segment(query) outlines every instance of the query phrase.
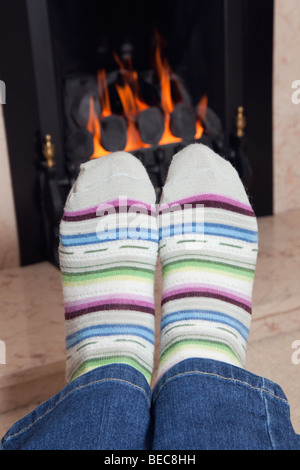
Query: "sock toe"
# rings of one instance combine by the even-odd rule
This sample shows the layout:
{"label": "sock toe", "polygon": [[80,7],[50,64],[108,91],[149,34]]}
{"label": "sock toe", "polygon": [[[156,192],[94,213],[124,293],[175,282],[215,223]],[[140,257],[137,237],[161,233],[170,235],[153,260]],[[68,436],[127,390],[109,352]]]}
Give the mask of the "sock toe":
{"label": "sock toe", "polygon": [[191,144],[175,155],[171,163],[161,199],[161,203],[166,203],[192,196],[196,194],[219,194],[236,199],[247,204],[249,203],[247,194],[237,172],[233,166],[227,161],[208,147],[202,144]]}
{"label": "sock toe", "polygon": [[97,159],[89,161],[81,165],[80,169],[80,173],[66,201],[66,210],[79,210],[106,201],[112,200],[125,195],[129,199],[140,201],[150,204],[154,204],[156,199],[155,191],[144,166],[136,157],[126,152],[117,152]]}

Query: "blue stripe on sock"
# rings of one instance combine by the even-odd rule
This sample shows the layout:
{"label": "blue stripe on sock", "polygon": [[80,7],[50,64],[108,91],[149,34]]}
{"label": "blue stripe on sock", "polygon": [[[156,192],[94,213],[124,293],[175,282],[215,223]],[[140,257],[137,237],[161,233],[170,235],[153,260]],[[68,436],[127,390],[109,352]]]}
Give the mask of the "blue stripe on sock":
{"label": "blue stripe on sock", "polygon": [[180,321],[197,320],[209,321],[221,323],[234,328],[247,342],[249,331],[241,322],[223,313],[214,311],[206,310],[181,310],[166,315],[162,318],[161,325],[161,329],[165,328],[169,325]]}
{"label": "blue stripe on sock", "polygon": [[89,338],[96,337],[116,335],[131,335],[136,336],[142,338],[150,343],[154,345],[155,341],[154,335],[154,331],[146,327],[141,326],[137,325],[123,324],[109,324],[105,325],[98,325],[84,328],[79,330],[72,334],[67,336],[66,341],[66,345],[67,349],[72,347],[84,340]]}
{"label": "blue stripe on sock", "polygon": [[77,234],[73,235],[60,235],[61,244],[66,247],[95,244],[102,243],[119,240],[143,240],[156,243],[158,242],[158,231],[149,229],[142,229],[142,228],[138,230],[133,228],[120,228],[116,229],[113,229],[98,233]]}
{"label": "blue stripe on sock", "polygon": [[251,243],[258,243],[258,236],[257,232],[232,226],[220,224],[208,223],[200,223],[192,222],[194,223],[189,223],[166,226],[159,229],[159,239],[161,240],[164,238],[170,237],[178,235],[189,234],[199,234],[219,236],[241,240]]}

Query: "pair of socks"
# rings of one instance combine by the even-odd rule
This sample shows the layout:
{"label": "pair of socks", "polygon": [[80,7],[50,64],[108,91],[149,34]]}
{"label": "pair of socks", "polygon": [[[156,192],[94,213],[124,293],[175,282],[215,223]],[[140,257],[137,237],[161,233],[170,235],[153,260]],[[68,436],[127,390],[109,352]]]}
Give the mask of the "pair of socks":
{"label": "pair of socks", "polygon": [[68,197],[60,227],[60,242],[59,251],[65,309],[67,365],[67,382],[95,368],[114,363],[124,363],[139,370],[150,385],[152,380],[155,340],[154,277],[158,255],[162,266],[163,278],[160,353],[157,380],[169,369],[180,361],[193,357],[213,359],[245,368],[246,350],[251,318],[252,291],[258,246],[257,221],[240,178],[232,165],[202,144],[192,144],[175,155],[171,163],[159,206],[155,205],[156,195],[147,173],[141,162],[132,155],[124,152],[119,152],[82,164],[79,176]]}

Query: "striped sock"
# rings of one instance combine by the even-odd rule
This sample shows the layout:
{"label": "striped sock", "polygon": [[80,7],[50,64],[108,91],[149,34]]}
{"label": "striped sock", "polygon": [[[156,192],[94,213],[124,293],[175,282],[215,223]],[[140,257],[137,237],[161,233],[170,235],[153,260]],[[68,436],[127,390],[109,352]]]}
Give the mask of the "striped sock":
{"label": "striped sock", "polygon": [[104,365],[115,363],[127,364],[139,370],[150,384],[152,374],[154,349],[154,276],[157,256],[158,234],[155,209],[155,193],[146,171],[140,162],[133,156],[124,152],[118,152],[83,164],[79,176],[68,197],[60,227],[60,243],[59,250],[65,307],[67,364],[67,378],[68,382],[91,370]]}
{"label": "striped sock", "polygon": [[163,283],[160,360],[157,381],[164,372],[177,363],[187,358],[196,357],[213,359],[245,368],[246,349],[251,317],[251,300],[258,245],[257,222],[243,186],[236,171],[230,164],[203,145],[193,144],[175,156],[170,167],[161,202],[159,220],[159,250],[163,272]]}

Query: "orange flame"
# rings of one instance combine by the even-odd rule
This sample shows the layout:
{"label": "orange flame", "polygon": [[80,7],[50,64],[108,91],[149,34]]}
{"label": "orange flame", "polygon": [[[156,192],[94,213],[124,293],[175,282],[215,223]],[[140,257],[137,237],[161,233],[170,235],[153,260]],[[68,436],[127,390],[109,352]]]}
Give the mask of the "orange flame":
{"label": "orange flame", "polygon": [[136,111],[136,116],[140,112],[149,108],[149,107],[140,97],[140,89],[138,79],[138,75],[136,70],[134,70],[131,57],[126,58],[126,65],[119,57],[115,52],[114,57],[119,66],[123,79],[124,84],[129,86],[132,89],[133,99],[135,101]]}
{"label": "orange flame", "polygon": [[202,124],[204,122],[207,110],[208,103],[208,99],[207,95],[204,95],[200,100],[200,101],[197,107],[197,115],[196,128],[196,132],[195,139],[199,140],[202,136],[204,131]]}
{"label": "orange flame", "polygon": [[141,112],[149,108],[149,105],[148,105],[142,101],[139,97],[140,93],[139,92],[138,75],[136,71],[132,71],[132,85],[133,87],[135,100],[137,108],[138,111]]}
{"label": "orange flame", "polygon": [[128,83],[124,83],[123,87],[117,84],[116,83],[116,88],[118,92],[123,108],[124,113],[127,119],[128,128],[127,129],[127,143],[124,151],[132,151],[141,148],[149,147],[149,145],[145,144],[141,139],[139,132],[136,126],[136,117],[138,113],[138,108],[136,104],[136,100],[134,95]]}
{"label": "orange flame", "polygon": [[166,114],[171,114],[174,109],[174,105],[172,100],[171,85],[171,69],[166,59],[163,62],[161,52],[161,47],[157,46],[155,54],[155,61],[156,67],[160,81],[161,89],[161,104],[163,109]]}
{"label": "orange flame", "polygon": [[103,148],[100,143],[101,135],[101,129],[99,119],[95,111],[95,103],[94,98],[92,95],[90,98],[90,107],[89,120],[87,125],[87,129],[93,136],[94,150],[93,155],[89,159],[93,159],[101,157],[110,153]]}
{"label": "orange flame", "polygon": [[112,114],[111,109],[109,93],[109,90],[107,84],[106,77],[106,73],[104,69],[98,71],[98,86],[100,101],[101,105],[102,117],[106,117],[111,115]]}
{"label": "orange flame", "polygon": [[120,68],[123,80],[123,84],[122,86],[118,84],[115,85],[121,101],[124,113],[127,119],[128,128],[127,129],[127,143],[124,151],[132,151],[141,148],[145,148],[150,146],[143,142],[136,126],[136,119],[139,113],[149,108],[147,104],[143,102],[140,97],[140,93],[137,73],[133,68],[131,57],[127,57],[126,65],[121,60],[115,52],[114,57]]}
{"label": "orange flame", "polygon": [[171,68],[167,60],[163,60],[162,57],[161,46],[157,45],[155,53],[155,64],[158,75],[160,81],[161,91],[161,106],[163,110],[165,118],[165,128],[164,133],[158,145],[163,145],[176,142],[181,142],[183,139],[175,137],[171,132],[170,127],[171,114],[175,107],[172,99],[171,86]]}
{"label": "orange flame", "polygon": [[196,121],[196,133],[194,138],[196,139],[194,140],[198,140],[202,137],[204,130],[204,129],[200,121],[199,120],[198,118]]}

